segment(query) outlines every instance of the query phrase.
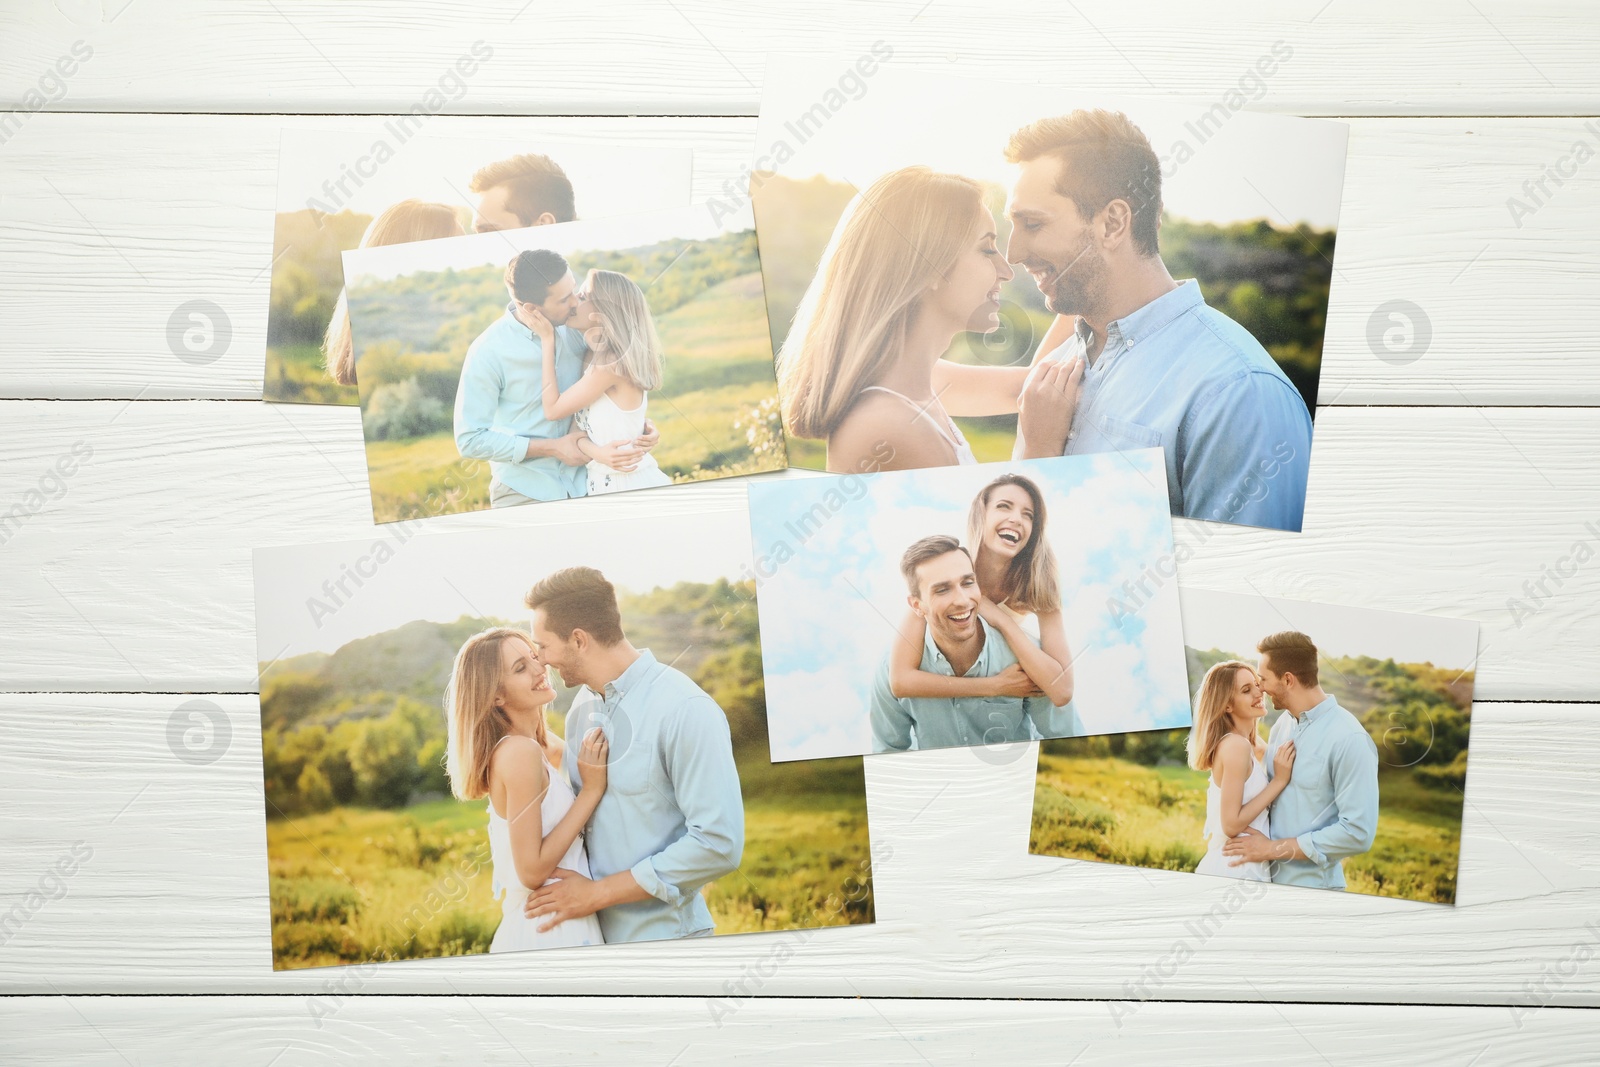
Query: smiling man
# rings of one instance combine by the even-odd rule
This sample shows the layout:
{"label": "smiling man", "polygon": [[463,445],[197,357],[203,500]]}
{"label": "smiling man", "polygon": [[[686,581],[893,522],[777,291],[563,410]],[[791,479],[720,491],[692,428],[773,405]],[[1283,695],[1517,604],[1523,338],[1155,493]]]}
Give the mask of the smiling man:
{"label": "smiling man", "polygon": [[[1096,109],[1038,120],[1012,135],[1005,158],[1021,166],[1008,209],[1012,227],[1006,258],[1028,270],[1052,311],[1076,328],[1050,331],[1047,340],[1066,335],[1050,352],[1041,344],[1034,373],[1024,389],[1016,459],[1161,446],[1165,451],[1172,514],[1297,532],[1302,526],[1312,428],[1305,400],[1264,348],[1246,329],[1206,303],[1196,280],[1175,281],[1158,252],[1163,195],[1160,162],[1142,131],[1122,113]],[[1082,363],[1081,384],[1061,370]]]}
{"label": "smiling man", "polygon": [[889,680],[890,658],[886,656],[872,686],[870,713],[874,752],[983,745],[1051,737],[1079,736],[1083,731],[1070,702],[1058,708],[1028,680],[1008,642],[978,614],[980,592],[970,557],[955,538],[939,534],[916,541],[904,552],[900,568],[909,588],[908,604],[927,624],[920,667],[922,671],[956,677],[996,679],[995,695],[977,697],[895,698]]}

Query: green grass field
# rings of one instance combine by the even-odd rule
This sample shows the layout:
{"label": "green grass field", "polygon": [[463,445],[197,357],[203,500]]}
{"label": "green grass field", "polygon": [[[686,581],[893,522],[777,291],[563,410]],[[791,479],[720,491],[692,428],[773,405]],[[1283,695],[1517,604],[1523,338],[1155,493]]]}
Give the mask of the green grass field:
{"label": "green grass field", "polygon": [[[754,382],[700,390],[682,398],[651,396],[650,415],[662,437],[653,455],[662,469],[677,483],[781,469],[780,461],[757,461],[748,455],[743,431],[735,428],[734,422],[772,393],[772,385]],[[479,510],[489,507],[489,464],[461,459],[451,432],[443,432],[402,441],[367,441],[366,449],[375,520],[381,522]],[[428,506],[430,493],[444,506]]]}
{"label": "green grass field", "polygon": [[332,381],[323,367],[321,347],[315,344],[268,345],[266,356],[264,382],[264,399],[277,402],[291,402],[356,406],[358,402],[357,391],[353,386],[341,386]]}
{"label": "green grass field", "polygon": [[[487,952],[500,918],[500,903],[492,898],[484,805],[443,799],[395,811],[343,808],[292,819],[273,818],[267,824],[275,969],[285,969]],[[741,868],[704,889],[719,934],[845,925],[871,920],[871,900],[852,879],[867,861],[865,797],[818,793],[746,800],[746,845]]]}
{"label": "green grass field", "polygon": [[[1121,759],[1064,757],[1041,752],[1029,851],[1033,853],[1178,871],[1194,871],[1206,850],[1203,836],[1206,774],[1183,767],[1148,767]],[[1384,768],[1380,775],[1380,824],[1372,850],[1343,863],[1349,891],[1431,902],[1454,903],[1462,805],[1461,793],[1423,787],[1407,769]]]}

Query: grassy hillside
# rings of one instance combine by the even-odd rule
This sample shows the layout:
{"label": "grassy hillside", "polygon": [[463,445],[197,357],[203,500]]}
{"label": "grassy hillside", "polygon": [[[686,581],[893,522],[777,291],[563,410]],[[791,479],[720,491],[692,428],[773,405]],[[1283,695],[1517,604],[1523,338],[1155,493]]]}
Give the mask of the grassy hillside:
{"label": "grassy hillside", "polygon": [[[1203,827],[1207,775],[1182,766],[1148,767],[1117,758],[1085,758],[1062,752],[1061,741],[1042,742],[1030,843],[1030,853],[1178,871],[1194,871],[1206,850]],[[1460,800],[1419,785],[1412,773],[1387,767],[1380,774],[1381,803],[1378,832],[1372,850],[1343,864],[1349,891],[1448,904],[1454,903],[1460,843]]]}

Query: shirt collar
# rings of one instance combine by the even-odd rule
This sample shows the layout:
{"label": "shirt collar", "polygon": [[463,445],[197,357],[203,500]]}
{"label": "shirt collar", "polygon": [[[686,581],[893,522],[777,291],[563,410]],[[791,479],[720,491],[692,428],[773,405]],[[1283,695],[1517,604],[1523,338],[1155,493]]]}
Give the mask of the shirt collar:
{"label": "shirt collar", "polygon": [[533,340],[534,336],[532,329],[518,319],[515,313],[515,302],[508,301],[506,308],[506,315],[511,327],[515,329],[519,338]]}
{"label": "shirt collar", "polygon": [[[1130,346],[1146,338],[1205,301],[1196,279],[1184,279],[1176,288],[1117,320],[1109,322],[1107,332],[1107,348],[1115,340]],[[1080,331],[1084,325],[1080,318]]]}
{"label": "shirt collar", "polygon": [[[942,662],[948,664],[948,659],[934,640],[933,629],[931,625],[925,625],[925,658],[931,656],[935,662]],[[979,615],[978,619],[980,631],[984,636],[984,643],[974,664],[974,668],[983,661],[984,654],[990,646],[992,630],[988,623]]]}
{"label": "shirt collar", "polygon": [[1329,695],[1325,699],[1306,711],[1299,717],[1298,724],[1302,727],[1308,725],[1327,712],[1330,708],[1338,706],[1335,696]]}
{"label": "shirt collar", "polygon": [[625,696],[630,689],[642,682],[658,662],[649,649],[640,649],[638,658],[616,678],[606,684],[605,689],[607,697],[613,694]]}

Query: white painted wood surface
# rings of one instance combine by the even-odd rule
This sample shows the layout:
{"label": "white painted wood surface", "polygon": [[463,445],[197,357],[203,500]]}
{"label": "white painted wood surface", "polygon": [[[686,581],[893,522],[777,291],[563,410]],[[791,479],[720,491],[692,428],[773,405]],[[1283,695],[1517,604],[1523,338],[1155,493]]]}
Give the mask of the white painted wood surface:
{"label": "white painted wood surface", "polygon": [[1233,87],[1275,40],[1285,40],[1296,54],[1272,80],[1275,108],[1304,114],[1594,114],[1594,57],[1600,53],[1600,25],[1583,3],[1554,0],[1416,0],[1404,5],[1378,0],[1294,0],[1204,9],[1184,0],[1147,0],[1136,5],[1020,0],[992,7],[955,0],[819,0],[802,6],[710,0],[600,0],[579,6],[427,0],[397,7],[381,0],[257,0],[220,6],[201,0],[34,0],[9,5],[0,18],[9,61],[0,82],[0,97],[16,99],[78,39],[96,51],[68,81],[63,106],[74,110],[350,113],[392,113],[409,109],[480,39],[494,50],[449,109],[481,114],[754,114],[768,51],[854,56],[883,39],[900,59],[992,75],[998,68],[1046,85],[1105,86],[1108,91],[1214,99]]}
{"label": "white painted wood surface", "polygon": [[[1600,110],[1600,19],[1579,2],[1315,0],[1220,10],[1180,2],[981,5],[954,0],[806,4],[618,1],[563,8],[503,4],[163,0],[30,0],[0,9],[0,98],[22,109],[0,119],[0,514],[21,500],[78,441],[94,451],[0,546],[0,904],[9,910],[77,840],[94,850],[79,872],[0,949],[0,1061],[20,1063],[254,1062],[623,1060],[919,1063],[977,1059],[1535,1063],[1593,1061],[1600,1002],[1600,558],[1533,601],[1526,589],[1600,525],[1600,329],[1595,323],[1600,163],[1588,163],[1518,227],[1505,202],[1569,150]],[[435,122],[440,130],[693,147],[697,197],[717,196],[749,155],[765,52],[853,53],[882,38],[904,63],[1123,93],[1217,98],[1277,39],[1296,50],[1252,108],[1346,117],[1353,125],[1306,526],[1300,538],[1180,523],[1178,539],[1197,546],[1182,583],[1473,618],[1484,625],[1457,908],[1285,890],[1264,897],[1171,965],[1220,888],[1212,880],[1025,856],[1032,754],[1004,764],[958,751],[872,759],[867,773],[874,840],[891,851],[876,873],[879,925],[815,934],[769,977],[773,937],[378,966],[316,1027],[334,971],[271,972],[248,557],[251,546],[356,537],[371,528],[355,412],[258,405],[277,134],[287,115],[387,115],[408,110],[477,39],[495,49]],[[204,367],[179,361],[165,338],[172,308],[197,296],[221,304],[234,331],[227,353]],[[224,757],[204,767],[178,761],[165,740],[169,715],[196,694],[223,709],[234,732]],[[1386,364],[1368,347],[1367,318],[1388,299],[1411,299],[1431,318],[1432,347],[1408,366]],[[515,514],[451,517],[431,529],[571,521],[570,504]],[[722,482],[661,501],[672,508],[737,507],[743,487]],[[94,50],[55,91],[47,72],[78,40]],[[715,1026],[712,1012],[741,980],[756,993]],[[640,515],[626,498],[579,502],[584,514]]]}
{"label": "white painted wood surface", "polygon": [[1505,1009],[1323,1005],[1145,1004],[1127,1015],[1123,1004],[1096,1002],[1043,1003],[985,1002],[980,1018],[967,1001],[748,1001],[713,1026],[703,1002],[687,998],[522,998],[504,995],[421,998],[216,997],[115,999],[79,997],[0,1004],[0,1026],[29,1031],[15,1046],[11,1067],[192,1062],[298,1065],[356,1061],[402,1066],[439,1064],[660,1063],[674,1067],[756,1061],[776,1067],[844,1062],[877,1065],[1038,1062],[1088,1067],[1144,1062],[1245,1067],[1279,1067],[1283,1064],[1455,1063],[1487,1067],[1517,1064],[1592,1063],[1597,1026],[1592,1014],[1550,1007],[1527,1017],[1520,1031],[1512,1029]]}

